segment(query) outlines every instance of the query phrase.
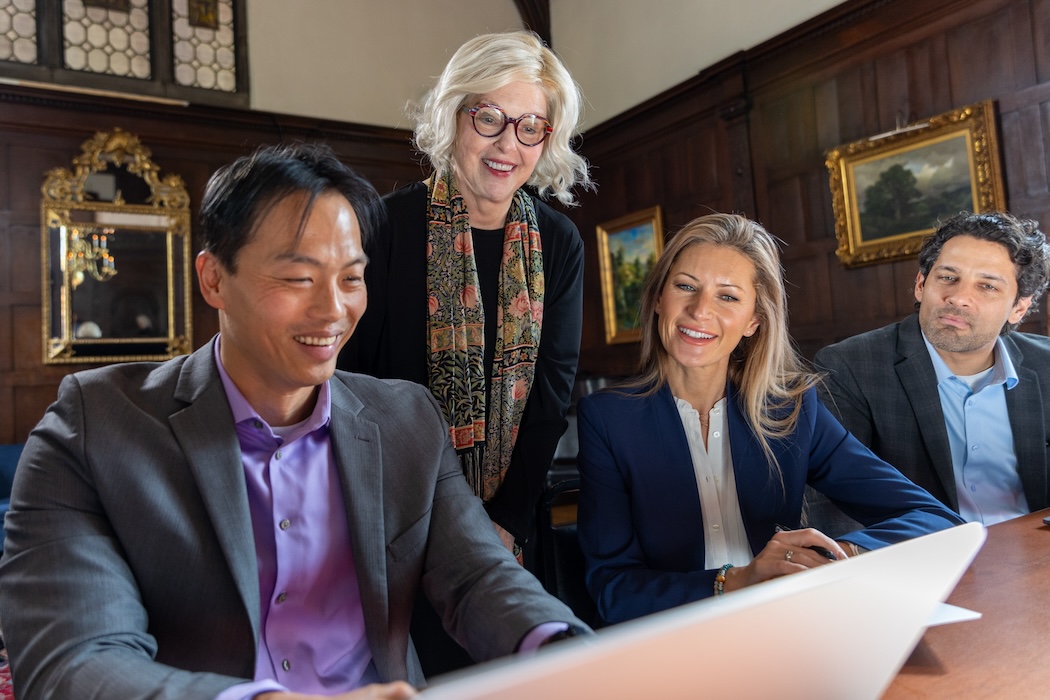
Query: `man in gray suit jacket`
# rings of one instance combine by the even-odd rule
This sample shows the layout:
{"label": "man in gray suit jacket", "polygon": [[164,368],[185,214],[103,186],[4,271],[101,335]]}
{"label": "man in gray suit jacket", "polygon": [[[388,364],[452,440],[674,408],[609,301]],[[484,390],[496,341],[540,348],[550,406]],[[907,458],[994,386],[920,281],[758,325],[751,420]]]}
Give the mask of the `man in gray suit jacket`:
{"label": "man in gray suit jacket", "polygon": [[[884,459],[965,518],[990,524],[1048,506],[1048,455],[1050,432],[1050,339],[1013,330],[1045,291],[1050,273],[1050,247],[1035,223],[1001,213],[956,216],[943,223],[922,247],[914,293],[918,312],[898,322],[821,349],[815,356],[816,365],[828,372],[821,394],[826,405],[852,433]],[[837,534],[850,528],[825,500],[810,499],[810,523]]]}
{"label": "man in gray suit jacket", "polygon": [[337,355],[365,309],[363,236],[368,223],[357,219],[375,196],[370,185],[339,162],[327,147],[266,148],[215,173],[202,203],[198,276],[204,299],[219,311],[220,335],[193,354],[163,363],[120,364],[67,376],[54,403],[28,439],[16,476],[0,577],[0,612],[19,698],[217,698],[410,697],[424,681],[408,631],[415,593],[422,587],[453,638],[480,660],[525,650],[585,627],[507,553],[463,476],[440,411],[428,391],[414,384],[334,371]]}

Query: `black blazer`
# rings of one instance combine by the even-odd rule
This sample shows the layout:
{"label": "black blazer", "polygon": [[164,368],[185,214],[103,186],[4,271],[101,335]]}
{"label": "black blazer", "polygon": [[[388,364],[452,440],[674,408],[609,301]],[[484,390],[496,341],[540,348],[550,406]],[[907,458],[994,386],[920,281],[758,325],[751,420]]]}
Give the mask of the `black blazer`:
{"label": "black blazer", "polygon": [[[819,351],[814,358],[817,365],[829,373],[821,390],[821,398],[849,431],[880,456],[957,512],[959,507],[950,449],[932,362],[922,337],[917,315],[912,315],[897,323],[844,340]],[[1047,473],[1050,426],[1050,337],[1014,332],[1002,337],[1018,375],[1019,383],[1004,393],[1018,461],[1018,469],[1029,507],[1034,511],[1050,505]]]}

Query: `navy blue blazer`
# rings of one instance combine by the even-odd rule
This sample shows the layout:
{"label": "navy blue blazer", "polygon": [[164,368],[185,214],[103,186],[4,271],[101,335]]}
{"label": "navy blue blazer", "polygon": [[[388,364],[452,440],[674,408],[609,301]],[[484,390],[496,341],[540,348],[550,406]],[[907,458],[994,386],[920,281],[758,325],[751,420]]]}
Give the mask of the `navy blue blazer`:
{"label": "navy blue blazer", "polygon": [[[619,622],[711,596],[717,570],[705,569],[705,547],[699,496],[686,435],[669,387],[647,396],[639,389],[609,390],[586,396],[578,405],[581,486],[577,529],[585,560],[587,586],[604,621]],[[923,489],[913,484],[847,432],[819,401],[814,389],[805,392],[795,434],[772,444],[783,478],[783,484],[775,477],[738,401],[737,392],[730,385],[727,396],[727,424],[740,508],[753,555],[761,551],[772,537],[776,523],[793,528],[800,526],[805,485],[812,485],[867,528],[840,538],[870,550],[959,524],[963,521]]]}

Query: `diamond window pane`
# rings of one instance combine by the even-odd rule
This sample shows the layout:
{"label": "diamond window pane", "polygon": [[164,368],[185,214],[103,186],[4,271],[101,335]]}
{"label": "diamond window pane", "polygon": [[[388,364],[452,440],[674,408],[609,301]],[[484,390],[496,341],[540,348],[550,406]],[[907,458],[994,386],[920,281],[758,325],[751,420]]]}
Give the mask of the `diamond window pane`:
{"label": "diamond window pane", "polygon": [[36,0],[0,0],[0,61],[9,61],[33,64],[37,62]]}
{"label": "diamond window pane", "polygon": [[175,82],[181,85],[230,92],[236,92],[235,40],[233,0],[172,0],[172,35]]}
{"label": "diamond window pane", "polygon": [[117,5],[127,5],[127,10],[93,6],[85,7],[83,0],[63,0],[63,31],[65,68],[142,79],[151,79],[151,66],[149,31],[149,0],[131,0]]}

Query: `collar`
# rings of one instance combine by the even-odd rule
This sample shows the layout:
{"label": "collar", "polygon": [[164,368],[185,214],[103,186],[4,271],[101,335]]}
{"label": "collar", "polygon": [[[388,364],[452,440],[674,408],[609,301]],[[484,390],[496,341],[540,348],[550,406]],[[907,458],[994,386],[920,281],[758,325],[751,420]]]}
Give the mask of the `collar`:
{"label": "collar", "polygon": [[[220,352],[221,334],[216,337],[214,345],[214,358],[233,416],[236,425],[246,421],[257,421],[263,424],[268,425],[251,405],[239,390],[226,371],[221,359]],[[331,417],[331,393],[329,381],[321,385],[315,406],[310,416],[304,422],[299,425],[300,429],[295,431],[296,435],[305,434],[329,425]]]}
{"label": "collar", "polygon": [[[1019,380],[1016,370],[1001,336],[998,336],[993,351],[994,359],[991,373],[984,383],[984,386],[991,386],[997,384],[1004,384],[1007,390],[1014,388]],[[938,384],[947,379],[956,376],[947,365],[937,351],[927,339],[924,333],[920,331],[925,345],[931,359],[936,375]]]}

